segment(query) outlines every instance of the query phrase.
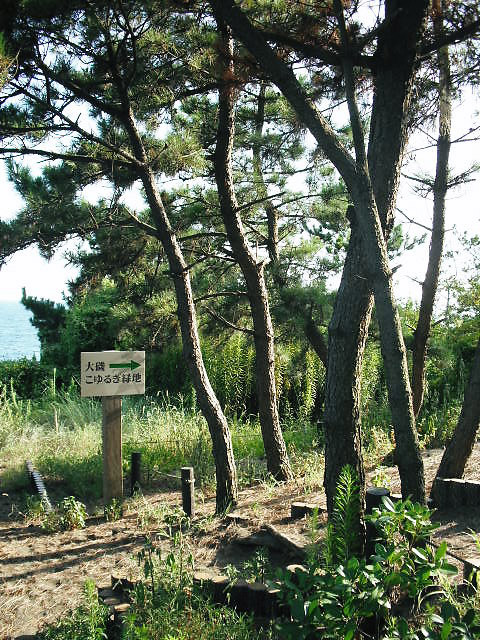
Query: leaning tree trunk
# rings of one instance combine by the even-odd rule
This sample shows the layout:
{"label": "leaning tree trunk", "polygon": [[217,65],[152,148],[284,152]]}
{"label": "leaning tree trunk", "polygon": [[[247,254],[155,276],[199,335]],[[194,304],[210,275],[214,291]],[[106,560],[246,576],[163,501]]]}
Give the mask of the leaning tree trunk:
{"label": "leaning tree trunk", "polygon": [[[380,34],[376,54],[378,62],[374,75],[374,93],[368,151],[366,159],[360,120],[357,113],[352,69],[346,58],[344,70],[352,127],[357,129],[356,155],[358,173],[362,174],[364,163],[368,159],[368,175],[363,176],[365,184],[364,190],[356,191],[362,180],[361,174],[349,190],[358,208],[349,210],[352,232],[340,288],[337,294],[336,307],[350,309],[349,317],[343,320],[356,338],[349,340],[344,326],[339,332],[334,312],[329,330],[329,366],[327,370],[327,394],[325,406],[326,458],[326,470],[325,481],[328,505],[333,499],[327,495],[333,490],[340,467],[335,461],[341,446],[340,440],[333,445],[339,428],[335,417],[340,416],[346,432],[345,421],[349,419],[351,432],[348,441],[354,443],[360,440],[360,373],[372,302],[371,288],[373,284],[378,318],[384,317],[384,330],[389,338],[382,337],[382,349],[387,375],[391,377],[388,387],[397,447],[397,456],[402,483],[402,493],[424,501],[424,483],[423,468],[411,406],[404,345],[391,288],[391,281],[386,253],[378,258],[376,266],[372,264],[373,253],[385,243],[393,224],[393,216],[404,149],[407,141],[406,116],[412,93],[413,73],[416,56],[416,39],[421,29],[426,6],[419,3],[414,11],[397,15],[395,28],[385,34]],[[336,392],[338,374],[331,364],[336,361],[340,364],[346,398]],[[361,234],[355,229],[357,212],[369,226],[361,248]],[[357,469],[361,462],[361,448],[350,446],[351,464],[358,458]],[[386,19],[390,20],[399,8],[387,2]],[[338,17],[342,31],[343,10],[337,2]],[[377,210],[379,226],[375,222],[375,206]],[[402,461],[405,456],[412,462],[407,465]],[[383,279],[382,290],[377,286]],[[345,47],[347,34],[343,33]],[[345,438],[344,430],[339,432]]]}
{"label": "leaning tree trunk", "polygon": [[[358,276],[369,278],[374,292],[381,328],[384,333],[382,347],[396,438],[398,458],[405,458],[399,468],[402,478],[402,493],[421,501],[425,499],[423,469],[416,436],[409,381],[407,376],[405,352],[401,330],[391,291],[391,278],[379,216],[382,212],[383,206],[377,211],[375,200],[377,193],[374,180],[370,181],[365,158],[352,158],[328,123],[313,105],[291,69],[272,49],[260,32],[232,0],[209,0],[221,14],[287,99],[299,118],[310,131],[322,150],[342,175],[355,205],[356,214],[365,248],[365,271]],[[414,4],[407,2],[387,2],[386,7],[390,23],[383,36],[384,46],[377,51],[379,59],[375,67],[390,76],[390,85],[394,84],[396,67],[403,58],[407,61],[407,76],[402,85],[407,91],[402,102],[396,105],[392,120],[397,123],[393,131],[383,131],[383,137],[390,136],[390,143],[401,151],[405,140],[395,141],[394,130],[405,132],[405,112],[409,104],[411,81],[417,56],[417,45],[421,35],[428,6],[428,0],[421,0]],[[393,191],[398,178],[398,164],[401,160],[401,154],[394,159],[393,170],[389,167],[390,181],[384,188],[386,193]],[[383,99],[378,101],[378,114],[383,115],[393,109],[388,101]],[[388,37],[398,39],[392,54],[387,44]],[[364,138],[357,135],[356,151]],[[376,149],[369,147],[369,159]],[[399,4],[405,6],[403,11],[399,11]],[[395,38],[398,32],[402,38]],[[384,159],[378,158],[377,164]],[[371,191],[372,183],[375,195]]]}
{"label": "leaning tree trunk", "polygon": [[[414,414],[418,415],[423,402],[425,383],[425,364],[428,338],[430,333],[434,302],[436,294],[443,248],[445,228],[445,202],[448,185],[448,169],[450,146],[451,114],[451,95],[449,54],[447,46],[439,50],[437,58],[439,67],[439,84],[438,88],[439,104],[439,132],[437,143],[436,173],[433,189],[434,198],[432,232],[428,265],[422,288],[422,294],[417,325],[414,334],[412,361],[412,386]],[[442,20],[441,13],[437,13],[434,18],[435,32],[440,36],[442,32]]]}
{"label": "leaning tree trunk", "polygon": [[380,340],[389,400],[396,444],[396,461],[400,474],[402,493],[404,497],[410,496],[414,501],[425,503],[425,485],[423,463],[420,451],[414,416],[405,347],[398,313],[392,290],[392,275],[389,267],[386,246],[368,176],[364,176],[364,188],[358,191],[351,189],[365,250],[365,264],[374,295],[376,314],[380,330]]}
{"label": "leaning tree trunk", "polygon": [[466,463],[473,449],[477,432],[480,425],[480,340],[479,338],[475,352],[469,382],[465,392],[463,406],[453,435],[444,452],[441,462],[437,471],[436,478],[461,478],[464,473]]}
{"label": "leaning tree trunk", "polygon": [[178,315],[182,338],[183,352],[196,393],[198,403],[207,422],[211,438],[216,471],[216,508],[219,513],[237,502],[237,477],[230,432],[227,421],[219,402],[212,388],[204,365],[197,326],[195,307],[192,293],[188,268],[158,192],[153,174],[148,165],[148,161],[140,135],[137,130],[132,114],[129,110],[126,119],[126,125],[136,157],[142,164],[140,176],[157,230],[169,263],[170,275],[173,280],[176,294]]}
{"label": "leaning tree trunk", "polygon": [[214,157],[214,166],[221,211],[228,238],[234,255],[241,269],[246,282],[253,323],[254,343],[255,347],[256,379],[260,421],[268,469],[275,478],[288,481],[292,475],[285,444],[280,427],[277,402],[275,374],[274,333],[269,308],[268,295],[263,272],[264,267],[263,262],[257,263],[254,255],[247,243],[235,196],[232,172],[232,154],[234,135],[234,88],[231,80],[233,76],[233,41],[228,27],[219,25],[223,38],[219,62],[221,69],[222,82],[219,94],[217,141]]}

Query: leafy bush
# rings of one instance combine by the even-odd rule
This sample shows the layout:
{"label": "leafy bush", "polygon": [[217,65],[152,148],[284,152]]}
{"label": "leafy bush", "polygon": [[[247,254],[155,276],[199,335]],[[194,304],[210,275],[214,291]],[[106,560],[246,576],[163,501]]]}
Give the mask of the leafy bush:
{"label": "leafy bush", "polygon": [[220,349],[217,340],[205,338],[202,342],[202,352],[210,381],[220,402],[227,413],[240,415],[252,413],[256,413],[255,384],[255,353],[252,345],[245,336],[237,334],[222,342]]}
{"label": "leafy bush", "polygon": [[302,342],[298,341],[276,346],[276,357],[275,361],[276,373],[276,384],[280,415],[283,422],[293,422],[310,418],[320,405],[321,395],[325,380],[325,370],[320,360],[313,350],[308,348]]}
{"label": "leafy bush", "polygon": [[176,399],[181,398],[192,398],[192,385],[185,360],[184,361],[181,343],[176,340],[170,344],[165,345],[161,352],[153,352],[149,354],[146,360],[146,392],[151,395],[160,395],[166,398]]}
{"label": "leafy bush", "polygon": [[38,399],[43,395],[48,387],[52,377],[52,368],[39,363],[36,359],[31,359],[23,358],[23,359],[12,361],[0,361],[0,388],[4,387],[17,396],[22,399]]}
{"label": "leafy bush", "polygon": [[[436,549],[428,543],[434,527],[430,519],[431,512],[423,506],[406,501],[394,504],[385,498],[383,508],[374,510],[368,521],[377,528],[378,538],[374,554],[368,559],[351,556],[343,563],[323,568],[314,560],[303,570],[297,570],[294,577],[286,571],[275,585],[280,588],[283,598],[291,612],[290,619],[279,623],[278,627],[283,639],[308,640],[318,637],[335,639],[372,638],[384,640],[429,638],[441,640],[468,640],[479,636],[480,622],[475,602],[439,601],[437,596],[442,595],[441,576],[455,574],[457,569],[446,561],[446,542]],[[408,609],[408,619],[398,614]],[[342,486],[337,493],[346,491]]]}
{"label": "leafy bush", "polygon": [[41,525],[43,529],[49,532],[72,530],[85,527],[87,515],[85,505],[79,501],[73,496],[67,496],[53,510],[49,511],[45,510],[41,520]]}
{"label": "leafy bush", "polygon": [[63,378],[66,383],[73,376],[78,375],[81,351],[101,351],[107,349],[115,349],[116,341],[120,328],[120,320],[114,315],[114,305],[118,297],[115,286],[110,280],[104,279],[100,285],[86,294],[77,296],[75,303],[68,311],[65,320],[65,324],[60,333],[60,344],[62,353],[63,371]]}
{"label": "leafy bush", "polygon": [[148,539],[143,550],[139,555],[139,562],[143,566],[145,581],[139,582],[131,593],[132,605],[124,621],[123,640],[188,640],[192,638],[198,638],[202,640],[266,640],[271,637],[269,631],[257,630],[251,618],[239,614],[227,607],[212,604],[202,591],[193,585],[192,572],[192,559],[182,537],[178,535],[173,539],[174,549],[163,558],[158,547]]}

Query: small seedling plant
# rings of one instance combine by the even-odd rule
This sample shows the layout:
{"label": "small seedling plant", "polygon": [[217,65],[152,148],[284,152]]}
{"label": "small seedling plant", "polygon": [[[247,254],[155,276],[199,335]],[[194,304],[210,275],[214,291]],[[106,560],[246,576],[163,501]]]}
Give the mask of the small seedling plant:
{"label": "small seedling plant", "polygon": [[27,498],[27,508],[25,514],[25,518],[40,525],[43,530],[49,533],[84,528],[86,524],[87,513],[85,505],[73,496],[67,496],[57,505],[52,510],[45,500],[35,497],[31,498]]}
{"label": "small seedling plant", "polygon": [[251,558],[245,560],[239,568],[230,564],[224,568],[230,584],[234,584],[238,580],[242,579],[248,582],[253,582],[266,583],[267,579],[272,578],[274,574],[267,548],[261,547],[254,552]]}
{"label": "small seedling plant", "polygon": [[103,640],[107,638],[106,628],[109,614],[108,607],[99,603],[96,585],[92,580],[87,580],[84,586],[82,604],[69,615],[58,622],[46,627],[37,634],[38,640],[71,640],[75,639],[88,640]]}
{"label": "small seedling plant", "polygon": [[109,503],[105,505],[104,510],[104,517],[108,522],[112,522],[117,521],[121,519],[123,515],[123,506],[122,501],[114,497]]}

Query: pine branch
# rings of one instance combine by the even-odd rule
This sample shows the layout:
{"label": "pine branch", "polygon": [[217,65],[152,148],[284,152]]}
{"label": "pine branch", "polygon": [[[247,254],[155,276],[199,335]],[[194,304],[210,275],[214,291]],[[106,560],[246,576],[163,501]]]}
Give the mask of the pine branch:
{"label": "pine branch", "polygon": [[210,308],[207,307],[206,310],[209,315],[226,326],[236,331],[248,334],[254,336],[255,332],[252,330],[244,327],[240,327],[232,323],[222,316],[218,314]]}

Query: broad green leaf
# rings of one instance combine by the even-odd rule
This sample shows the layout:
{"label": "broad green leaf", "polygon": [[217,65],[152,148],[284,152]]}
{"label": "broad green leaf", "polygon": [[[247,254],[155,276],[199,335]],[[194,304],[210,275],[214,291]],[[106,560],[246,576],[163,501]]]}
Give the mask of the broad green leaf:
{"label": "broad green leaf", "polygon": [[450,621],[446,621],[443,625],[441,631],[441,640],[447,640],[452,630],[452,624]]}
{"label": "broad green leaf", "polygon": [[425,562],[428,562],[428,558],[424,551],[413,547],[412,549],[412,553]]}
{"label": "broad green leaf", "polygon": [[435,561],[437,562],[445,556],[447,548],[447,542],[443,541],[438,548],[435,553]]}
{"label": "broad green leaf", "polygon": [[446,575],[457,575],[458,573],[458,569],[456,566],[449,563],[444,563],[441,568],[441,572],[445,574]]}

